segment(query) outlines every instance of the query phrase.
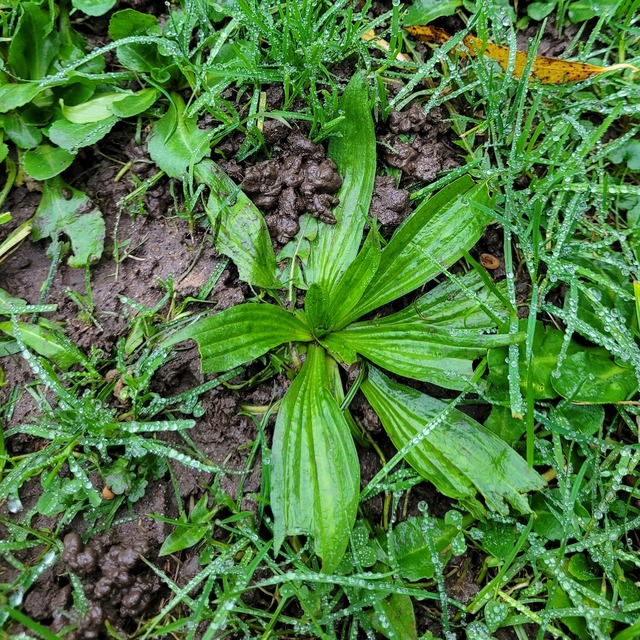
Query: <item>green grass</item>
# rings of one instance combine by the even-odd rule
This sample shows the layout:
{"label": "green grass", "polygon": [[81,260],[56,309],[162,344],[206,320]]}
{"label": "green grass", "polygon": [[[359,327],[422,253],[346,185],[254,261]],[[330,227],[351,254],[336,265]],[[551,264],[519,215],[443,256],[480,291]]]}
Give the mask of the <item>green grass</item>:
{"label": "green grass", "polygon": [[[27,237],[47,238],[52,264],[39,304],[25,305],[18,291],[0,292],[0,354],[21,353],[34,374],[31,385],[12,389],[0,413],[4,428],[0,446],[0,498],[6,508],[0,554],[20,577],[0,585],[0,626],[21,625],[38,638],[52,633],[20,611],[25,596],[61,552],[64,529],[78,514],[88,522],[87,537],[114,524],[119,506],[134,506],[148,484],[168,474],[167,458],[213,474],[200,502],[182,510],[162,551],[172,555],[196,548],[201,570],[182,588],[159,563],[150,566],[171,593],[132,638],[251,637],[485,639],[502,629],[515,638],[630,639],[640,635],[638,423],[640,277],[640,92],[635,71],[622,69],[561,86],[514,79],[487,56],[464,59],[457,54],[464,32],[432,50],[417,47],[401,29],[405,13],[398,3],[374,19],[367,3],[264,2],[212,3],[188,0],[172,5],[166,25],[136,12],[109,13],[111,43],[89,53],[81,37],[83,13],[12,1],[1,4],[0,157],[7,177],[0,204],[25,174],[44,183],[43,206],[0,250],[0,261]],[[418,429],[401,438],[384,417],[407,409],[409,389],[363,370],[354,387],[343,389],[337,362],[370,361],[410,378],[435,380],[417,372],[425,354],[418,349],[410,371],[390,362],[395,343],[375,329],[367,351],[349,334],[353,321],[391,299],[375,269],[381,247],[394,247],[374,229],[359,247],[374,174],[385,171],[363,133],[374,121],[417,101],[426,108],[445,107],[466,165],[411,189],[416,211],[445,211],[463,196],[451,192],[477,182],[471,219],[496,224],[503,233],[505,280],[497,287],[469,253],[477,235],[454,247],[449,261],[437,254],[457,218],[426,243],[407,235],[424,273],[403,294],[436,277],[455,311],[476,303],[501,328],[477,359],[454,399],[420,416]],[[106,135],[121,120],[146,139],[158,172],[121,203],[133,215],[144,214],[144,194],[153,184],[171,177],[185,202],[178,214],[203,227],[253,287],[262,310],[270,300],[285,315],[301,289],[307,297],[294,332],[232,361],[215,353],[216,341],[200,331],[224,324],[224,343],[234,339],[224,314],[200,311],[222,271],[216,271],[193,299],[181,300],[168,278],[160,301],[151,309],[129,299],[133,317],[114,354],[83,353],[50,321],[47,292],[63,260],[87,270],[86,290],[68,295],[88,323],[101,323],[91,295],[91,265],[105,249],[102,213],[95,208],[90,232],[73,225],[85,208],[84,196],[59,177],[80,150]],[[312,139],[328,143],[345,179],[335,227],[304,225],[284,262],[276,260],[260,213],[220,174],[211,174],[210,150],[235,130],[245,135],[239,161],[265,148],[261,128],[265,118],[307,121]],[[454,2],[413,5],[412,15],[428,19],[457,14],[475,36],[514,48],[517,29],[541,28],[528,47],[533,56],[542,37],[543,20],[554,18],[563,30],[576,25],[566,56],[604,66],[625,62],[640,67],[638,0],[532,3],[517,16],[508,2]],[[378,453],[382,470],[357,493],[357,459],[345,454],[345,474],[356,478],[346,517],[333,538],[303,508],[322,504],[307,505],[278,467],[277,442],[267,445],[275,414],[281,430],[292,430],[309,405],[326,392],[333,411],[329,426],[309,409],[310,421],[320,432],[341,429]],[[268,407],[246,407],[259,435],[248,446],[244,480],[259,463],[263,474],[256,515],[243,509],[242,487],[234,497],[220,489],[226,471],[194,448],[187,432],[201,415],[200,396],[239,373],[235,367],[267,353],[259,380],[284,371],[307,404],[291,395]],[[481,474],[473,472],[465,491],[451,489],[466,458],[450,452],[436,434],[463,406],[480,402],[491,407],[490,417],[458,446],[481,447],[472,437],[495,441],[547,481],[510,510],[489,498]],[[161,397],[151,389],[155,372],[170,359],[175,332],[196,338],[218,377],[179,396]],[[359,386],[377,409],[399,452],[387,460],[378,437],[357,425],[346,409]],[[355,110],[343,98],[348,77],[333,72],[343,62],[363,73]],[[470,566],[477,593],[464,603],[452,596],[452,581]],[[12,415],[20,394],[31,394],[40,417],[17,424]],[[10,440],[19,433],[39,438],[45,448],[25,455],[11,454]],[[426,478],[438,487],[439,500],[407,513]],[[30,511],[21,510],[20,489],[33,480],[42,483],[42,496]],[[264,91],[271,82],[283,86],[284,105],[269,112]],[[329,354],[318,368],[316,347],[307,351],[309,366],[299,371],[306,342],[323,344]],[[428,296],[405,310],[425,322],[433,302]],[[390,42],[388,53],[360,37],[371,27]],[[124,409],[109,404],[116,380],[104,377],[110,368],[117,372]],[[118,237],[111,252],[117,265],[134,249]],[[497,494],[509,495],[510,469],[494,478]],[[448,455],[451,466],[435,474],[427,465],[432,458]],[[91,476],[113,487],[117,498],[105,502]],[[154,434],[177,430],[184,444],[169,446]],[[52,530],[32,527],[37,514],[58,518]],[[79,578],[71,579],[79,613],[86,604]],[[251,306],[230,309],[256,329]],[[115,50],[117,69],[104,68],[104,55]],[[39,552],[28,566],[20,558],[30,548]],[[382,515],[372,515],[373,499],[382,501]],[[336,302],[337,291],[352,304],[347,310]],[[412,53],[412,62],[395,59],[400,50]],[[213,124],[205,131],[197,123],[206,114]],[[42,35],[34,46],[28,36],[33,28]],[[412,275],[397,267],[395,281]],[[441,631],[426,632],[426,619]],[[282,317],[268,330],[279,333]]]}

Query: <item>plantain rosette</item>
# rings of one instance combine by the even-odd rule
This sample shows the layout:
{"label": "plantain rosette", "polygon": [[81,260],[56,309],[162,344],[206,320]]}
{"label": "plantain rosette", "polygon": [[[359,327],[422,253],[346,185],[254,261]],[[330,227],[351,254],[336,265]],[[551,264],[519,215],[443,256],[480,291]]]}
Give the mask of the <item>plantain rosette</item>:
{"label": "plantain rosette", "polygon": [[[341,105],[344,116],[341,133],[330,141],[329,154],[344,177],[335,214],[336,225],[317,224],[315,234],[297,237],[291,244],[306,251],[282,251],[289,259],[276,260],[262,214],[213,162],[206,160],[197,165],[196,178],[211,188],[207,209],[212,224],[217,228],[217,248],[236,263],[241,279],[267,292],[277,303],[247,303],[199,320],[174,334],[165,343],[166,347],[190,338],[198,342],[204,373],[220,373],[246,363],[281,345],[292,345],[298,354],[306,351],[305,361],[279,405],[271,456],[271,500],[277,549],[288,535],[311,535],[325,572],[335,571],[347,548],[360,496],[359,463],[350,426],[354,421],[341,404],[344,394],[338,366],[359,363],[369,369],[361,388],[396,447],[404,452],[406,461],[445,494],[460,501],[476,513],[486,508],[506,515],[510,505],[522,512],[530,511],[524,492],[543,488],[544,482],[510,446],[471,418],[446,403],[393,380],[381,370],[414,380],[429,382],[452,390],[466,390],[477,375],[472,364],[491,348],[521,341],[522,334],[497,334],[494,329],[508,318],[503,307],[476,271],[444,280],[402,311],[389,316],[370,318],[372,312],[427,284],[454,263],[477,242],[490,219],[491,203],[487,187],[464,175],[419,205],[382,249],[374,224],[362,242],[372,194],[376,167],[376,145],[366,79],[356,74],[345,89]],[[288,309],[281,301],[282,292],[291,294],[293,285],[306,290],[304,309]]]}

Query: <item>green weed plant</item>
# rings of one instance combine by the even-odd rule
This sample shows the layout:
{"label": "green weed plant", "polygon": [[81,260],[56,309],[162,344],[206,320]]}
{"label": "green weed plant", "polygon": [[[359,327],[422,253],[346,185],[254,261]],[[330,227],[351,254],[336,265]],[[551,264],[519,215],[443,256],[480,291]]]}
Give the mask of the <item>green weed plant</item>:
{"label": "green weed plant", "polygon": [[[347,409],[339,365],[361,364],[364,376],[360,387],[405,459],[445,494],[458,499],[478,514],[485,510],[475,493],[480,492],[488,509],[508,514],[507,502],[522,512],[530,510],[523,494],[545,484],[508,445],[456,408],[389,378],[380,368],[410,379],[435,383],[449,389],[466,390],[479,380],[472,361],[485,357],[488,349],[520,341],[524,335],[492,333],[505,320],[498,299],[487,291],[481,278],[474,271],[432,289],[408,307],[392,315],[363,319],[370,313],[424,285],[452,265],[477,241],[490,218],[488,187],[463,176],[420,205],[383,248],[368,212],[376,166],[375,145],[366,79],[356,73],[342,96],[344,123],[328,151],[345,177],[334,225],[304,224],[300,236],[292,241],[296,251],[280,270],[261,214],[212,162],[199,165],[196,172],[211,188],[207,211],[218,232],[218,247],[234,261],[243,280],[262,289],[276,301],[240,305],[193,323],[170,338],[165,347],[192,337],[200,347],[203,372],[220,373],[246,363],[286,343],[294,353],[307,355],[292,383],[279,405],[271,455],[271,494],[276,550],[288,535],[311,534],[326,573],[336,569],[345,554],[360,498],[359,465],[351,431],[356,429]],[[304,309],[293,308],[278,296],[278,290],[292,293],[294,282],[304,290]],[[372,226],[360,249],[360,240],[366,223]],[[305,241],[303,258],[296,254]]]}

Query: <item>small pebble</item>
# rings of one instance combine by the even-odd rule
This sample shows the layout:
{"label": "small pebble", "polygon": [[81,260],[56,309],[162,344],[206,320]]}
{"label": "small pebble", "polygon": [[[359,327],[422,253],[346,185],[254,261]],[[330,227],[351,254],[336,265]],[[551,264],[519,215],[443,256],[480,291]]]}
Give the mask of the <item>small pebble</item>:
{"label": "small pebble", "polygon": [[479,259],[481,264],[487,269],[494,270],[500,267],[501,262],[496,256],[486,253],[481,254]]}

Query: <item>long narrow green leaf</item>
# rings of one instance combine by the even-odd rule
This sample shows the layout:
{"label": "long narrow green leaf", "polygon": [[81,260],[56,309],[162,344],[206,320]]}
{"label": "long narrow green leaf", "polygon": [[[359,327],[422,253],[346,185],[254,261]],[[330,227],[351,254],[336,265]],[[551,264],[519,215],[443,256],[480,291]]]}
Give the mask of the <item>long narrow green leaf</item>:
{"label": "long narrow green leaf", "polygon": [[46,357],[64,370],[75,364],[88,364],[87,358],[75,345],[72,341],[67,338],[61,330],[52,323],[41,319],[39,324],[20,322],[13,323],[9,321],[0,323],[0,331],[15,338],[16,328],[20,331],[20,335],[26,346],[42,356]]}
{"label": "long narrow green leaf", "polygon": [[[13,315],[20,315],[28,313],[50,313],[56,311],[58,305],[54,304],[29,305],[24,299],[18,298],[13,296],[3,289],[0,288],[0,315],[12,316]],[[27,235],[29,231],[27,228]]]}
{"label": "long narrow green leaf", "polygon": [[218,228],[217,245],[220,252],[232,259],[238,268],[240,279],[254,286],[270,289],[280,286],[277,279],[277,265],[267,226],[261,213],[251,201],[217,164],[209,160],[204,160],[195,167],[196,180],[207,185],[211,189],[207,205],[207,213],[213,226]]}
{"label": "long narrow green leaf", "polygon": [[481,277],[474,270],[455,280],[449,279],[419,298],[411,305],[392,315],[377,319],[378,325],[412,322],[450,329],[485,329],[494,328],[497,320],[500,324],[508,320],[504,306],[498,299],[485,285]]}
{"label": "long narrow green leaf", "polygon": [[271,349],[286,342],[293,341],[306,342],[312,340],[311,334],[306,326],[290,312],[270,304],[244,304],[230,308],[219,313],[196,322],[175,334],[162,344],[167,348],[187,339],[195,339],[200,349],[202,371],[210,373],[223,372],[250,361],[264,354]]}
{"label": "long narrow green leaf", "polygon": [[303,368],[285,395],[278,414],[273,440],[271,481],[271,505],[274,515],[274,533],[276,549],[281,545],[286,535],[309,534],[313,537],[317,554],[322,558],[323,572],[334,572],[346,550],[356,515],[359,492],[359,462],[349,427],[336,401],[328,389],[324,349],[311,345]]}
{"label": "long narrow green leaf", "polygon": [[358,255],[342,275],[331,292],[327,313],[332,326],[336,328],[341,328],[350,312],[360,300],[369,283],[373,277],[379,264],[381,254],[377,232],[371,229]]}
{"label": "long narrow green leaf", "polygon": [[415,443],[406,454],[406,461],[447,496],[461,500],[476,511],[483,509],[475,497],[477,492],[481,493],[489,509],[504,514],[508,513],[507,502],[523,513],[530,511],[524,492],[542,489],[546,483],[511,447],[477,422],[458,410],[448,408],[445,403],[418,391],[392,381],[372,366],[361,388],[378,415],[395,446],[400,449]]}
{"label": "long narrow green leaf", "polygon": [[315,282],[309,288],[305,296],[304,306],[307,322],[316,336],[324,335],[329,330],[329,324],[327,312],[327,297],[323,288]]}
{"label": "long narrow green leaf", "polygon": [[440,272],[442,267],[448,267],[459,259],[464,251],[476,243],[489,220],[489,216],[473,204],[486,205],[490,202],[486,185],[477,185],[466,175],[447,186],[417,208],[414,212],[399,228],[383,251],[378,269],[359,303],[350,315],[348,320],[355,320],[370,311],[392,301],[426,283]]}
{"label": "long narrow green leaf", "polygon": [[380,323],[376,320],[349,325],[345,330],[334,334],[332,344],[339,343],[348,349],[358,353],[380,366],[399,375],[440,385],[446,388],[460,390],[464,389],[473,375],[472,361],[486,354],[488,348],[512,343],[523,338],[523,334],[486,334],[471,330],[430,326],[418,318],[417,322]]}
{"label": "long narrow green leaf", "polygon": [[13,7],[20,8],[20,17],[10,39],[5,61],[14,74],[25,80],[39,80],[45,77],[54,62],[60,48],[61,42],[60,34],[54,29],[55,14],[51,4],[44,7],[40,6],[35,2],[21,2]]}
{"label": "long narrow green leaf", "polygon": [[344,179],[343,184],[337,195],[340,201],[333,213],[336,219],[336,225],[321,224],[316,238],[312,243],[312,248],[305,274],[307,284],[320,283],[326,291],[331,291],[339,277],[356,257],[368,215],[374,184],[376,164],[376,142],[373,121],[369,104],[368,84],[365,75],[356,72],[344,91],[340,104],[345,119],[330,143],[328,154],[335,162]]}

